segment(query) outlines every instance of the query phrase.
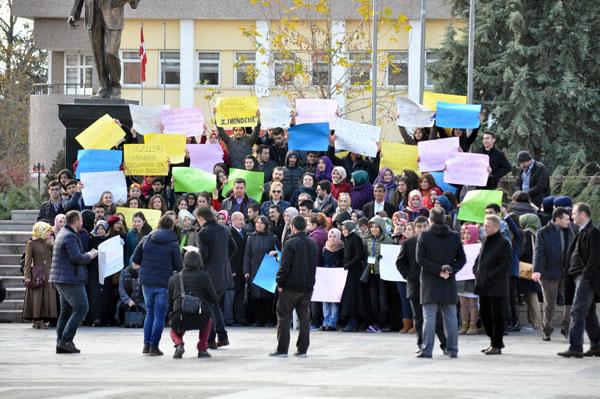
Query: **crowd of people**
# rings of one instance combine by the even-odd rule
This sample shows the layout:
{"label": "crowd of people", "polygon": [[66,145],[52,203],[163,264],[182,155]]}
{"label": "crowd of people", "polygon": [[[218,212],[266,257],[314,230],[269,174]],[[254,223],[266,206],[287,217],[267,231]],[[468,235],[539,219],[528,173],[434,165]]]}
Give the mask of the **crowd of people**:
{"label": "crowd of people", "polygon": [[[287,356],[292,309],[296,310],[300,323],[297,355],[306,356],[310,330],[380,333],[394,331],[417,336],[417,357],[432,358],[436,334],[444,355],[458,356],[458,335],[488,334],[491,344],[482,351],[487,355],[502,354],[504,335],[520,331],[518,304],[527,303],[527,320],[546,342],[552,339],[555,304],[566,305],[560,333],[569,338],[570,348],[559,355],[571,357],[600,356],[600,327],[595,313],[594,296],[600,294],[600,232],[591,219],[591,208],[584,203],[573,204],[571,198],[550,196],[549,175],[544,165],[524,150],[517,155],[517,186],[511,197],[505,190],[503,205],[488,204],[483,224],[460,221],[457,216],[463,196],[475,187],[455,187],[455,192],[441,190],[432,174],[380,167],[382,147],[375,157],[335,153],[336,133],[332,132],[326,153],[287,151],[287,130],[278,127],[262,132],[260,122],[254,129],[234,128],[231,136],[221,129],[188,140],[193,143],[220,143],[224,150],[224,161],[213,166],[218,189],[214,192],[175,193],[173,176],[128,176],[129,197],[123,207],[160,210],[162,216],[157,226],[150,226],[141,210],[130,221],[117,211],[109,186],[97,204],[83,203],[81,185],[70,170],[63,170],[48,186],[49,199],[41,205],[39,216],[26,247],[24,275],[27,288],[23,316],[37,328],[47,328],[48,323],[57,322],[57,353],[79,352],[72,340],[79,325],[99,326],[124,325],[125,313],[133,309],[145,311],[143,353],[162,356],[159,344],[165,321],[170,324],[176,359],[184,354],[183,334],[187,330],[199,330],[198,357],[210,357],[209,351],[230,344],[226,326],[278,327],[279,344],[273,356]],[[348,273],[340,304],[310,302],[316,267],[344,268]],[[124,242],[124,270],[99,282],[97,248],[103,241],[119,235]],[[489,179],[485,189],[498,189],[499,181],[514,168],[503,153],[495,147],[495,134],[484,131],[481,146],[473,152],[490,155]],[[422,128],[411,134],[401,126],[400,131],[407,145],[448,136],[459,137],[462,151],[469,152],[479,133],[460,129]],[[261,202],[248,196],[245,179],[235,179],[230,193],[222,193],[231,167],[264,172],[265,180]],[[396,264],[406,282],[389,282],[380,277],[381,244],[402,245]],[[282,252],[275,294],[252,283],[265,256],[277,256]],[[455,276],[467,262],[463,245],[481,243],[481,250],[473,267],[475,279],[457,282]],[[129,144],[144,139],[134,131],[123,125]],[[189,312],[191,292],[200,299],[193,314]],[[591,350],[583,352],[584,328],[590,338]]]}

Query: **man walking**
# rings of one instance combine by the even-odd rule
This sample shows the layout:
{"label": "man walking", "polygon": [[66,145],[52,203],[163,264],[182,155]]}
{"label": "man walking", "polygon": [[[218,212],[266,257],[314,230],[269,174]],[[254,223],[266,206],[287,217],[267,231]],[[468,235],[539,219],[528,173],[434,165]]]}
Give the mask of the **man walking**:
{"label": "man walking", "polygon": [[[584,203],[574,204],[572,215],[573,221],[579,226],[580,230],[569,250],[568,258],[570,266],[568,273],[575,283],[575,292],[571,314],[571,324],[569,332],[569,349],[563,352],[558,353],[559,356],[581,358],[585,356],[600,356],[600,326],[596,312],[595,298],[600,292],[600,231],[593,223],[591,218],[592,214],[590,206]],[[588,334],[591,347],[587,352],[583,353],[584,331]]]}
{"label": "man walking", "polygon": [[[553,330],[552,326],[557,296],[559,291],[564,294],[564,278],[568,257],[567,258],[569,248],[574,239],[574,234],[570,226],[570,213],[566,208],[558,207],[552,212],[552,220],[537,232],[537,243],[533,260],[534,272],[531,279],[541,282],[544,304],[542,333],[544,341],[550,341]],[[561,326],[561,330],[566,335],[569,327],[570,317],[570,306],[565,305]]]}
{"label": "man walking", "polygon": [[278,357],[287,357],[290,338],[290,326],[293,310],[296,310],[299,321],[299,334],[297,342],[297,351],[294,356],[305,357],[309,346],[310,324],[310,303],[315,282],[317,259],[317,249],[316,245],[305,232],[306,226],[306,220],[300,216],[295,216],[291,222],[291,230],[292,234],[283,247],[280,265],[276,279],[279,296],[276,311],[278,321],[277,332],[278,345],[276,351],[269,356]]}
{"label": "man walking", "polygon": [[444,329],[447,335],[447,345],[446,352],[451,358],[456,358],[458,353],[458,325],[456,309],[457,297],[457,289],[455,275],[466,264],[466,256],[458,233],[452,231],[445,223],[445,212],[440,208],[433,208],[430,212],[429,220],[431,225],[429,230],[421,233],[417,241],[417,262],[421,268],[420,280],[421,284],[421,303],[423,307],[424,317],[423,337],[424,345],[422,351],[415,356],[422,358],[431,358],[434,343],[437,314],[438,309],[441,309],[444,321]]}
{"label": "man walking", "polygon": [[89,306],[85,289],[88,277],[87,266],[97,255],[97,250],[94,249],[86,253],[78,233],[81,229],[83,224],[80,212],[73,210],[66,213],[66,226],[59,232],[54,245],[49,282],[54,284],[60,298],[60,313],[57,323],[57,338],[56,353],[80,353],[73,342],[77,329],[87,314]]}

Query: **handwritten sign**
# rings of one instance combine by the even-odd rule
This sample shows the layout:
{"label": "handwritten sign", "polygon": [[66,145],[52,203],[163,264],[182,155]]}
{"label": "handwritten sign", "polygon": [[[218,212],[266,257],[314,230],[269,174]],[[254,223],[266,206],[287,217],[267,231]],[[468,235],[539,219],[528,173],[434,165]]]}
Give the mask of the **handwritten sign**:
{"label": "handwritten sign", "polygon": [[437,108],[437,102],[443,102],[457,104],[467,104],[467,98],[466,96],[447,94],[431,92],[423,92],[423,106],[427,109],[435,111]]}
{"label": "handwritten sign", "polygon": [[437,102],[436,125],[442,127],[472,129],[479,127],[480,123],[481,104],[454,104],[442,102]]}
{"label": "handwritten sign", "polygon": [[157,228],[159,220],[162,215],[161,211],[153,209],[139,208],[117,207],[115,212],[123,214],[123,215],[128,226],[132,226],[134,213],[135,214],[139,212],[143,213],[145,217],[148,224],[153,228]]}
{"label": "handwritten sign", "polygon": [[114,203],[125,202],[127,199],[128,192],[124,173],[121,171],[114,171],[110,172],[87,172],[81,173],[81,181],[84,185],[82,192],[83,199],[86,206],[92,206],[98,202],[101,198],[102,193],[108,191],[112,193]]}
{"label": "handwritten sign", "polygon": [[384,142],[382,145],[380,168],[388,167],[396,173],[400,173],[401,171],[406,169],[414,171],[418,173],[418,151],[417,146],[398,143]]}
{"label": "handwritten sign", "polygon": [[340,118],[335,121],[336,128],[335,133],[336,139],[335,144],[336,150],[346,150],[371,157],[375,157],[378,151],[377,144],[380,141],[381,127],[356,122]]}
{"label": "handwritten sign", "polygon": [[288,131],[288,150],[311,151],[327,151],[329,144],[330,128],[328,123],[308,123],[292,126]]}
{"label": "handwritten sign", "polygon": [[216,188],[216,176],[210,172],[206,172],[202,170],[191,167],[174,167],[172,171],[173,177],[175,181],[174,184],[174,188],[175,192],[205,192],[212,193]]}
{"label": "handwritten sign", "polygon": [[319,123],[328,122],[331,130],[335,128],[335,122],[337,118],[336,112],[337,114],[338,105],[337,101],[332,99],[297,99],[295,103],[296,107],[296,123],[298,124]]}
{"label": "handwritten sign", "polygon": [[142,106],[131,104],[129,106],[130,113],[133,123],[132,128],[138,133],[142,135],[149,133],[162,131],[161,116],[161,110],[170,109],[170,105],[152,106]]}
{"label": "handwritten sign", "polygon": [[458,152],[447,159],[445,164],[444,183],[467,185],[482,187],[486,186],[488,178],[489,156],[485,154],[466,153]]}
{"label": "handwritten sign", "polygon": [[155,144],[124,144],[124,171],[126,175],[141,176],[167,176],[169,167],[167,154],[163,145]]}
{"label": "handwritten sign", "polygon": [[162,145],[171,164],[178,164],[184,161],[186,145],[186,136],[182,134],[146,134],[144,137],[145,144]]}
{"label": "handwritten sign", "polygon": [[284,96],[270,96],[266,97],[260,97],[258,101],[261,117],[261,124],[266,128],[271,128],[280,127],[285,128],[289,126],[290,122],[292,109],[286,97]]}
{"label": "handwritten sign", "polygon": [[463,245],[464,250],[466,255],[466,263],[462,269],[456,274],[456,281],[474,280],[473,267],[476,259],[479,254],[481,247],[481,243],[471,244]]}
{"label": "handwritten sign", "polygon": [[431,127],[434,123],[434,112],[426,109],[422,106],[405,97],[398,97],[396,101],[397,109],[397,125],[407,127]]}
{"label": "handwritten sign", "polygon": [[459,137],[452,137],[451,138],[447,138],[435,140],[422,141],[418,143],[419,165],[420,172],[431,171],[438,171],[443,170],[446,160],[459,150]]}
{"label": "handwritten sign", "polygon": [[190,166],[207,172],[213,173],[213,169],[214,165],[223,161],[223,149],[220,144],[208,144],[187,144],[186,146],[190,159]]}
{"label": "handwritten sign", "polygon": [[80,179],[80,173],[83,172],[119,171],[123,157],[123,152],[119,150],[103,150],[89,149],[87,150],[78,150],[77,161],[78,159],[77,167],[75,175],[76,179]]}
{"label": "handwritten sign", "polygon": [[225,128],[242,127],[253,127],[257,125],[258,120],[257,116],[258,104],[258,99],[254,96],[240,96],[236,97],[218,97],[216,103],[216,116],[217,126]]}
{"label": "handwritten sign", "polygon": [[105,114],[82,132],[75,138],[84,149],[110,149],[118,144],[125,137],[125,133],[121,127],[116,123],[110,115]]}
{"label": "handwritten sign", "polygon": [[381,279],[386,281],[403,282],[407,282],[402,276],[397,269],[396,264],[397,259],[401,249],[401,245],[385,244],[381,244],[380,249],[380,253],[381,257],[379,261],[379,271]]}
{"label": "handwritten sign", "polygon": [[221,194],[225,197],[233,187],[236,179],[241,178],[245,180],[246,184],[246,192],[249,197],[252,198],[258,202],[260,202],[262,195],[262,187],[264,183],[264,172],[249,171],[245,170],[232,168],[229,172],[228,181],[222,188]]}
{"label": "handwritten sign", "polygon": [[346,283],[348,271],[341,268],[331,268],[317,267],[316,270],[315,283],[312,296],[311,301],[316,302],[339,303],[341,300],[344,288]]}
{"label": "handwritten sign", "polygon": [[98,281],[103,286],[105,278],[110,276],[122,270],[124,266],[123,241],[121,237],[117,235],[103,242],[98,245]]}
{"label": "handwritten sign", "polygon": [[477,223],[483,223],[485,218],[485,209],[488,204],[496,204],[501,206],[502,202],[502,191],[492,190],[472,190],[467,193],[460,205],[457,219],[465,221],[469,221]]}
{"label": "handwritten sign", "polygon": [[184,134],[187,136],[197,136],[203,133],[204,129],[204,123],[205,119],[201,109],[200,108],[192,107],[193,108],[170,109],[165,109],[160,112],[160,118],[163,129],[162,131],[167,134],[169,133]]}

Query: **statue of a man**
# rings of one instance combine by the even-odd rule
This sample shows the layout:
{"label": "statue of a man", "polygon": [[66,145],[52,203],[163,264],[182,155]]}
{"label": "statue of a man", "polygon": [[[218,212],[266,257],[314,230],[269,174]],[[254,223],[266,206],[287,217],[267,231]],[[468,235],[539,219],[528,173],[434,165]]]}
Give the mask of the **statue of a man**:
{"label": "statue of a man", "polygon": [[124,6],[128,2],[133,10],[137,8],[140,0],[74,0],[73,8],[67,22],[73,29],[77,27],[76,21],[80,18],[82,9],[85,2],[85,26],[88,30],[95,63],[99,78],[100,89],[95,97],[110,98],[120,98],[121,90],[120,82],[121,68],[119,54],[121,35],[124,25]]}

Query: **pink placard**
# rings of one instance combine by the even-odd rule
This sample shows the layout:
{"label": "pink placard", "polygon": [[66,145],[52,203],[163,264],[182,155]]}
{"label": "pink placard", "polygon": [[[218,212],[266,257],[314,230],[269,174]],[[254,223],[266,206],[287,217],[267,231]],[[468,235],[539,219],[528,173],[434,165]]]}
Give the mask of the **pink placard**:
{"label": "pink placard", "polygon": [[485,154],[465,153],[457,152],[447,159],[445,164],[444,179],[444,183],[467,185],[481,187],[485,187],[487,183],[488,179],[489,156]]}
{"label": "pink placard", "polygon": [[316,272],[316,280],[311,301],[316,302],[324,302],[337,303],[341,302],[341,299],[345,285],[347,276],[347,271],[342,268],[331,268],[317,267]]}
{"label": "pink placard", "polygon": [[419,169],[421,172],[440,171],[444,169],[445,161],[451,156],[459,151],[459,137],[452,137],[450,138],[422,141],[418,143]]}
{"label": "pink placard", "polygon": [[296,99],[296,124],[315,123],[319,123],[328,122],[330,129],[334,128],[337,115],[338,104],[336,100],[328,99]]}
{"label": "pink placard", "polygon": [[196,136],[202,134],[204,127],[204,116],[201,109],[195,107],[193,108],[167,109],[161,110],[160,115],[162,125],[164,133],[176,133],[180,134],[184,133],[188,136]]}
{"label": "pink placard", "polygon": [[481,243],[474,244],[468,244],[463,246],[466,256],[466,263],[462,269],[456,274],[456,281],[474,280],[473,267],[476,259],[480,251],[481,247]]}
{"label": "pink placard", "polygon": [[214,165],[223,161],[223,150],[220,144],[187,144],[186,148],[189,154],[190,160],[190,166],[213,174],[213,169]]}

